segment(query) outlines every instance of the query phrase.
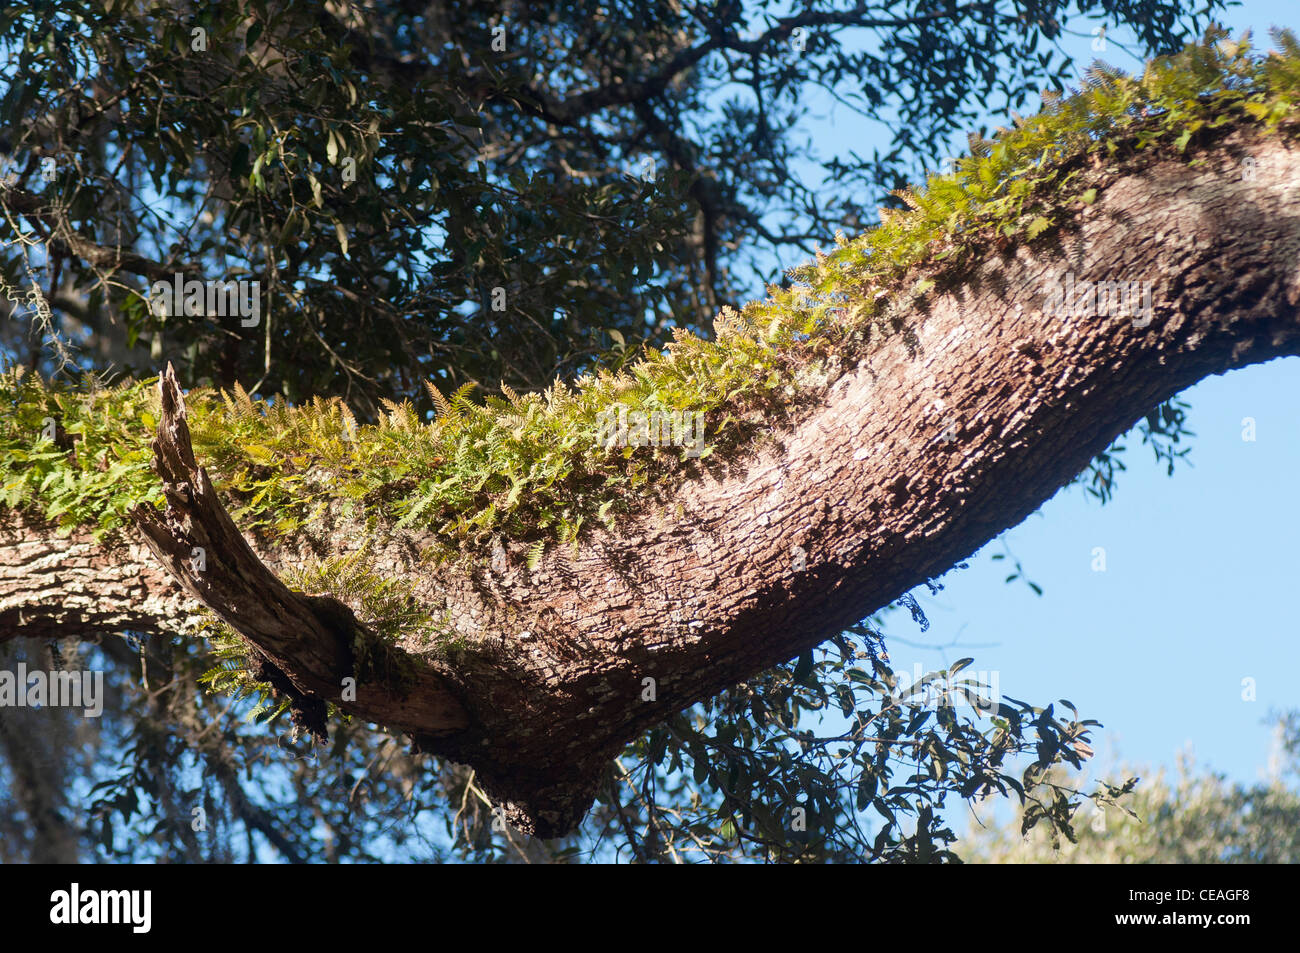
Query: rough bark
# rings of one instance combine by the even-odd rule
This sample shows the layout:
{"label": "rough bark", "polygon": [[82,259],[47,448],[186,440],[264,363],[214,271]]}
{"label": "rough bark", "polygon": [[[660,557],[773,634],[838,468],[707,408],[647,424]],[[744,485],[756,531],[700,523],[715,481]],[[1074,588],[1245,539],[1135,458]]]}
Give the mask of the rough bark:
{"label": "rough bark", "polygon": [[0,641],[19,636],[33,638],[91,637],[130,631],[153,633],[180,630],[195,610],[166,571],[152,559],[142,545],[98,544],[88,530],[77,530],[62,536],[51,522],[7,509],[0,518]]}
{"label": "rough bark", "polygon": [[[1249,133],[1220,142],[1194,167],[1185,160],[1146,162],[1115,179],[1058,237],[991,253],[958,284],[904,317],[904,330],[850,364],[823,396],[747,455],[653,503],[612,532],[593,531],[575,556],[562,549],[529,572],[520,547],[500,542],[475,571],[423,569],[403,554],[401,540],[383,540],[378,565],[408,575],[413,594],[448,613],[457,651],[400,645],[406,676],[368,683],[352,705],[337,698],[355,622],[338,604],[289,593],[272,573],[309,555],[245,545],[189,454],[180,401],[174,399],[160,427],[158,466],[169,493],[166,519],[142,518],[145,535],[190,595],[212,606],[254,642],[305,698],[323,698],[413,735],[421,747],[472,765],[520,826],[547,836],[571,829],[588,806],[602,768],[621,745],[664,717],[818,643],[947,568],[1032,512],[1151,407],[1205,376],[1300,351],[1300,149],[1284,140]],[[19,552],[56,570],[64,549],[21,522],[0,556],[0,617],[22,634],[45,634],[57,611],[16,615],[58,591],[10,563]],[[1144,328],[1127,319],[1045,315],[1048,285],[1068,270],[1083,281],[1153,281],[1155,316]],[[163,600],[158,574],[141,565],[127,592],[115,587],[95,606],[92,581],[79,583],[83,618],[129,615],[134,592]],[[198,579],[187,564],[192,545],[212,545],[206,578]],[[334,552],[354,549],[360,541],[343,527],[325,542]],[[1241,175],[1243,155],[1256,159],[1253,179]],[[646,678],[655,679],[656,700],[642,701]],[[175,610],[158,608],[157,626],[169,625]]]}

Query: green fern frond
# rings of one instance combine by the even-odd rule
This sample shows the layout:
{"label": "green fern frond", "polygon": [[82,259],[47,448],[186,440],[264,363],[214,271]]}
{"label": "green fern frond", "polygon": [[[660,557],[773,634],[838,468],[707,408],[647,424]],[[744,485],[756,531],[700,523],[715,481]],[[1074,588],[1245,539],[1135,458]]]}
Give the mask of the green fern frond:
{"label": "green fern frond", "polygon": [[529,570],[533,571],[539,568],[546,548],[546,540],[542,539],[534,542],[528,549],[526,559],[526,564]]}
{"label": "green fern frond", "polygon": [[452,405],[430,379],[423,382],[436,408],[437,416],[440,420],[452,416]]}

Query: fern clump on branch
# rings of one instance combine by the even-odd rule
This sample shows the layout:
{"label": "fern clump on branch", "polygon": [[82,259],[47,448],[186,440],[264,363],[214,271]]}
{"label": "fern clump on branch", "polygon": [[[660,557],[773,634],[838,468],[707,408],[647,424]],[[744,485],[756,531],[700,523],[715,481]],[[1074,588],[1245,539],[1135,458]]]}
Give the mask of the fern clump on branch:
{"label": "fern clump on branch", "polygon": [[[318,398],[300,406],[256,400],[237,385],[231,394],[197,388],[187,396],[194,450],[228,500],[235,520],[250,531],[284,539],[340,519],[431,530],[441,554],[471,553],[497,533],[526,543],[534,566],[548,543],[575,543],[585,526],[611,525],[652,487],[684,479],[706,466],[709,452],[739,443],[796,401],[810,382],[823,386],[877,335],[897,333],[899,319],[889,305],[927,294],[989,248],[1037,239],[1105,189],[1108,161],[1141,153],[1181,155],[1195,138],[1248,123],[1292,134],[1300,88],[1300,46],[1289,32],[1275,34],[1281,51],[1263,57],[1251,55],[1249,41],[1213,31],[1203,44],[1152,62],[1139,77],[1096,65],[1073,96],[1044,95],[1044,110],[987,140],[972,137],[970,153],[951,172],[899,193],[906,209],[882,212],[881,225],[792,271],[793,287],[770,287],[768,299],[719,314],[712,341],[677,328],[671,343],[616,372],[600,369],[540,393],[491,395],[479,404],[467,384],[448,397],[428,382],[435,419],[425,422],[410,402],[386,403],[377,421],[361,426],[343,402]],[[118,530],[132,504],[160,502],[148,444],[158,416],[151,380],[95,389],[39,380],[17,368],[0,374],[0,503],[33,511],[66,527],[85,526],[102,536]],[[598,414],[618,404],[643,410],[704,412],[709,444],[699,459],[671,447],[603,447],[595,440]]]}

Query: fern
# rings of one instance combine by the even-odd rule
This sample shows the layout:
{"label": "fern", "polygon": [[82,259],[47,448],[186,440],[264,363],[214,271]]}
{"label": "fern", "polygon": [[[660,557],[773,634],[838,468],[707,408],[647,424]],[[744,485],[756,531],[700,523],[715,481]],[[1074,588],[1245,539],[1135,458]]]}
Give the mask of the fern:
{"label": "fern", "polygon": [[429,380],[425,380],[425,386],[436,408],[436,412],[439,419],[446,419],[452,417],[452,405],[436,386]]}
{"label": "fern", "polygon": [[[833,251],[790,271],[792,286],[770,288],[766,299],[720,313],[712,342],[677,327],[669,344],[622,368],[594,368],[570,386],[558,381],[541,394],[518,394],[507,386],[480,403],[472,398],[474,384],[465,384],[448,397],[426,380],[436,419],[427,425],[410,402],[385,402],[377,421],[361,424],[343,401],[316,399],[298,407],[256,400],[237,384],[230,392],[195,389],[186,396],[194,447],[242,529],[290,537],[341,516],[431,531],[439,553],[472,553],[496,532],[528,543],[528,564],[535,569],[548,542],[573,543],[593,523],[611,525],[640,487],[688,478],[706,464],[659,450],[596,446],[595,416],[618,402],[635,409],[700,410],[719,449],[742,442],[789,405],[788,394],[816,372],[832,348],[870,348],[899,329],[889,304],[929,294],[995,240],[1032,242],[1069,221],[1079,202],[1096,200],[1100,187],[1080,158],[1157,148],[1176,156],[1202,129],[1234,123],[1294,134],[1300,91],[1300,45],[1289,31],[1274,34],[1280,51],[1264,57],[1251,56],[1249,36],[1232,43],[1221,29],[1176,56],[1155,61],[1136,78],[1098,65],[1072,96],[1044,95],[1044,110],[987,139],[971,136],[970,153],[947,173],[897,193],[906,208],[882,211],[882,225],[854,238],[837,237]],[[160,414],[151,380],[103,387],[96,381],[44,382],[16,367],[0,373],[0,506],[29,508],[65,526],[89,526],[102,538],[120,530],[132,505],[162,503],[149,443]],[[359,567],[334,566],[336,577],[356,576]]]}

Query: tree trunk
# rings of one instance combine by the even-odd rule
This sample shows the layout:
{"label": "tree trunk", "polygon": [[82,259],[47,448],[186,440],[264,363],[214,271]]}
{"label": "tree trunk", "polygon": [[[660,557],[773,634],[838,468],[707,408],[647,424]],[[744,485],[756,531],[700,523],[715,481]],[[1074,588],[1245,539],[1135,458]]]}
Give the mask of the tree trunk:
{"label": "tree trunk", "polygon": [[[191,597],[209,605],[259,648],[312,727],[311,705],[325,701],[412,736],[422,748],[472,765],[515,824],[546,837],[572,829],[590,804],[602,768],[623,744],[665,717],[821,642],[947,568],[1029,514],[1153,406],[1208,375],[1300,351],[1300,149],[1281,138],[1247,131],[1219,141],[1198,162],[1139,158],[1110,176],[1099,198],[1058,233],[987,256],[951,290],[930,295],[923,311],[902,312],[903,330],[869,353],[843,355],[843,374],[795,412],[786,427],[664,499],[649,501],[614,531],[593,530],[575,555],[561,547],[530,572],[521,545],[503,541],[471,572],[418,566],[418,533],[375,539],[374,565],[406,575],[416,599],[446,609],[455,649],[402,645],[371,670],[351,703],[339,695],[369,639],[344,605],[291,592],[274,575],[311,557],[308,543],[296,551],[243,541],[191,454],[179,389],[167,375],[156,456],[170,502],[166,515],[139,513],[144,538]],[[48,635],[62,628],[174,627],[187,612],[157,568],[120,549],[95,554],[82,537],[59,541],[45,527],[11,514],[0,558],[0,621],[6,635]],[[1049,288],[1069,271],[1080,281],[1151,281],[1154,319],[1060,315],[1045,306]],[[363,534],[341,525],[314,544],[336,553],[355,551]],[[205,548],[207,569],[196,573],[190,553]],[[1255,159],[1253,178],[1241,175],[1244,156]]]}

